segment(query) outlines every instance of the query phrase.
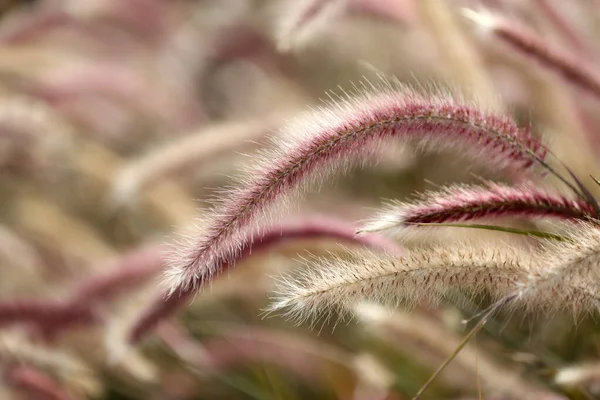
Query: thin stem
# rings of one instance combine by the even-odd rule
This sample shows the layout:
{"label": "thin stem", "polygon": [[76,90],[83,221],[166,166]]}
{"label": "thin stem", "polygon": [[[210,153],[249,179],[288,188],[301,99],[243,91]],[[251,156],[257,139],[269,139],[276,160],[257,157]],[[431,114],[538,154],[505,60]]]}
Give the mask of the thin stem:
{"label": "thin stem", "polygon": [[517,295],[512,295],[505,298],[492,305],[482,318],[464,338],[453,352],[425,383],[411,400],[418,400],[436,378],[466,345],[475,334],[480,331],[494,312],[514,299]]}
{"label": "thin stem", "polygon": [[[530,155],[535,158],[540,165],[547,169],[547,170],[561,181],[575,193],[579,197],[586,201],[588,200],[586,196],[577,188],[563,176],[560,174],[540,157],[534,152],[530,152]],[[555,157],[557,157],[554,154],[549,151],[547,151]]]}

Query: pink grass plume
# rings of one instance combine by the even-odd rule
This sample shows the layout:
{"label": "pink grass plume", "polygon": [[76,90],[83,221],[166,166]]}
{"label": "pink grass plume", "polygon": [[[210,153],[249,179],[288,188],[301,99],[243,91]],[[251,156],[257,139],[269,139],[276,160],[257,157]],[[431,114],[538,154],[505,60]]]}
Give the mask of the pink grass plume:
{"label": "pink grass plume", "polygon": [[453,186],[436,193],[427,193],[422,196],[422,200],[411,204],[398,202],[394,202],[371,219],[360,229],[359,233],[383,231],[401,233],[417,224],[440,223],[446,223],[484,219],[486,220],[510,217],[530,219],[551,218],[568,221],[587,221],[598,216],[592,205],[579,199],[571,199],[561,195],[550,193],[530,184],[513,187],[500,184],[488,183],[484,186]]}
{"label": "pink grass plume", "polygon": [[309,182],[320,183],[332,172],[344,170],[365,160],[376,151],[377,147],[393,140],[413,140],[423,147],[434,150],[453,149],[479,160],[485,166],[513,177],[521,176],[544,158],[547,149],[528,130],[518,126],[507,116],[481,111],[479,107],[446,95],[420,95],[406,88],[395,89],[390,84],[369,95],[363,90],[357,96],[340,98],[326,108],[321,108],[290,124],[280,135],[286,139],[273,149],[251,162],[252,169],[240,179],[240,185],[224,193],[195,239],[177,249],[165,277],[165,283],[171,293],[199,288],[224,266],[235,260],[242,249],[246,237],[252,237],[260,230],[258,222],[269,216],[274,205],[284,204],[287,197]]}
{"label": "pink grass plume", "polygon": [[534,0],[533,2],[539,11],[552,26],[556,32],[563,40],[566,44],[573,47],[576,51],[578,55],[589,58],[590,54],[589,46],[577,30],[569,19],[565,14],[564,3],[559,6],[551,0]]}
{"label": "pink grass plume", "polygon": [[476,12],[467,8],[463,12],[465,16],[481,27],[484,32],[492,35],[495,40],[513,50],[525,59],[533,61],[546,70],[559,76],[573,87],[590,94],[600,101],[600,75],[587,64],[586,60],[559,47],[555,46],[532,30],[515,22],[488,12]]}
{"label": "pink grass plume", "polygon": [[100,268],[101,272],[90,275],[74,285],[64,299],[22,298],[8,298],[0,301],[0,328],[17,324],[26,324],[35,328],[47,338],[51,337],[74,326],[88,326],[101,320],[101,316],[98,312],[98,306],[110,302],[118,295],[137,287],[159,273],[163,265],[163,252],[161,247],[149,245],[135,250],[116,260],[110,262],[106,268]]}

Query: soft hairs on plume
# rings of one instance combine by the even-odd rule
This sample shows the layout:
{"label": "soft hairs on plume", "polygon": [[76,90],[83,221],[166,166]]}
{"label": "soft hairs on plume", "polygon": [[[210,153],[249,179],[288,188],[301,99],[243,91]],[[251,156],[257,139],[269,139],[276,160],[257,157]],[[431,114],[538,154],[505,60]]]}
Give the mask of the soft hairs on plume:
{"label": "soft hairs on plume", "polygon": [[235,259],[246,236],[260,228],[258,222],[268,216],[269,207],[282,202],[305,182],[322,182],[329,172],[344,170],[365,160],[382,144],[393,139],[412,140],[431,150],[454,149],[479,160],[490,169],[503,171],[512,177],[520,176],[544,157],[547,149],[527,129],[521,128],[509,117],[481,111],[479,107],[447,94],[421,95],[410,89],[385,82],[379,87],[367,88],[366,83],[352,95],[345,95],[289,124],[280,135],[284,139],[251,163],[251,169],[241,177],[239,185],[225,193],[202,226],[196,240],[175,250],[175,255],[166,274],[166,283],[171,293],[186,288],[199,288],[219,270],[220,266]]}
{"label": "soft hairs on plume", "polygon": [[548,192],[530,183],[512,186],[487,182],[482,186],[457,185],[446,188],[438,192],[428,192],[421,196],[421,200],[413,203],[392,202],[380,212],[365,223],[358,233],[375,232],[380,231],[400,235],[411,229],[419,229],[417,224],[440,223],[446,223],[484,219],[495,219],[503,217],[532,218],[552,218],[569,221],[579,220],[586,221],[598,216],[591,204],[579,199],[571,199],[565,196]]}

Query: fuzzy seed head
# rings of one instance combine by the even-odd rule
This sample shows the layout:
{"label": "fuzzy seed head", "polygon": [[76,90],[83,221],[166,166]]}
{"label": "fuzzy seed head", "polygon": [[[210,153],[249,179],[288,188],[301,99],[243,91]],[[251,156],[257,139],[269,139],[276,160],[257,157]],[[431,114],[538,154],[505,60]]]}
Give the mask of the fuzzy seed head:
{"label": "fuzzy seed head", "polygon": [[[356,253],[352,259],[337,257],[310,260],[305,271],[298,278],[282,277],[269,311],[281,313],[298,322],[327,320],[333,315],[345,316],[349,310],[356,309],[356,302],[367,301],[395,307],[402,303],[413,304],[422,299],[435,302],[459,293],[474,298],[485,293],[497,302],[512,299],[504,305],[511,310],[519,309],[528,314],[543,312],[569,311],[576,317],[584,313],[598,311],[600,304],[597,266],[600,262],[600,231],[594,224],[580,224],[570,239],[557,244],[549,241],[541,249],[528,251],[504,245],[493,248],[475,248],[467,244],[454,244],[451,248],[445,247],[414,250],[399,258],[368,252]],[[382,314],[371,314],[367,308],[358,311],[376,320],[382,318]]]}
{"label": "fuzzy seed head", "polygon": [[510,186],[488,182],[485,186],[475,186],[457,185],[446,188],[438,192],[429,192],[421,196],[421,201],[413,203],[393,202],[364,224],[359,233],[384,231],[393,235],[400,236],[412,230],[420,228],[413,224],[441,223],[478,220],[490,220],[506,217],[512,217],[521,219],[542,218],[553,218],[566,221],[586,221],[597,215],[591,204],[578,199],[571,199],[565,196],[547,192],[531,184],[523,184],[516,186]]}
{"label": "fuzzy seed head", "polygon": [[[340,314],[342,318],[360,302],[365,301],[396,307],[401,303],[412,305],[423,299],[436,302],[460,292],[472,297],[486,292],[497,300],[508,295],[519,281],[523,280],[529,267],[523,254],[508,248],[503,250],[473,249],[462,246],[451,248],[436,248],[414,251],[400,258],[369,252],[356,253],[350,260],[339,257],[317,259],[308,262],[307,269],[297,278],[285,277],[280,280],[274,299],[268,311],[281,313],[299,323],[307,321],[314,323],[322,319],[326,321],[334,314]],[[380,319],[383,315],[370,313],[368,309],[358,309],[370,318]]]}

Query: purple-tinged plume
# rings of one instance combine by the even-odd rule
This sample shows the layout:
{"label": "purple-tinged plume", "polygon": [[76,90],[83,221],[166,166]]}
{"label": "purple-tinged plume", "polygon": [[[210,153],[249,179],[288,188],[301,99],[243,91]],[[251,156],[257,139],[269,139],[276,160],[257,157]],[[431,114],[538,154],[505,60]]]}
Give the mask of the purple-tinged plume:
{"label": "purple-tinged plume", "polygon": [[479,13],[466,8],[463,14],[490,33],[499,42],[514,50],[517,54],[534,61],[543,68],[559,76],[576,88],[590,94],[600,100],[600,75],[586,64],[585,60],[552,44],[531,30],[514,22],[489,13]]}
{"label": "purple-tinged plume", "polygon": [[221,202],[214,207],[211,217],[203,224],[197,238],[186,247],[176,248],[176,256],[166,274],[166,283],[171,293],[190,288],[199,288],[225,265],[235,260],[245,244],[245,237],[252,237],[272,206],[283,203],[286,197],[307,182],[321,182],[331,172],[345,169],[367,159],[381,145],[391,140],[413,140],[424,147],[432,149],[454,149],[478,159],[486,166],[497,171],[503,171],[512,176],[522,175],[545,156],[546,148],[526,129],[520,128],[507,116],[481,111],[478,107],[448,96],[437,95],[423,96],[405,88],[395,90],[388,85],[376,94],[341,98],[330,106],[308,114],[305,118],[290,124],[280,136],[286,139],[261,157],[251,162],[252,168],[241,180],[237,187],[223,194]]}
{"label": "purple-tinged plume", "polygon": [[484,186],[453,186],[436,193],[426,193],[420,202],[412,203],[395,202],[368,221],[359,231],[359,233],[382,231],[401,233],[415,224],[444,223],[482,219],[494,219],[502,217],[533,218],[556,218],[562,220],[589,220],[598,216],[592,205],[579,199],[571,199],[564,196],[547,192],[542,189],[529,184],[514,187],[498,184],[488,183]]}

